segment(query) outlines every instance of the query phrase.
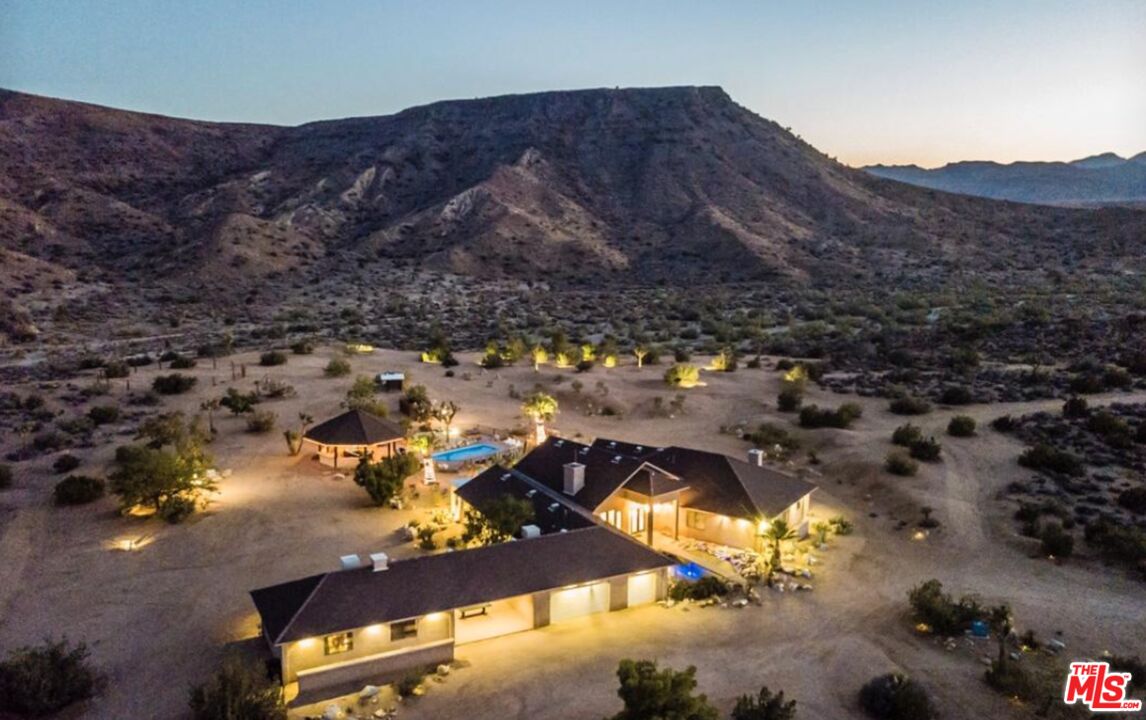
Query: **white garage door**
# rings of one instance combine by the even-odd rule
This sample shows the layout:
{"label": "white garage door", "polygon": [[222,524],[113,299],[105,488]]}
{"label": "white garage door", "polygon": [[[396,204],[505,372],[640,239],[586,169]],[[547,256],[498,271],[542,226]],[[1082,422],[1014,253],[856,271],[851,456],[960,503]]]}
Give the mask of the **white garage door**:
{"label": "white garage door", "polygon": [[459,610],[455,615],[455,644],[462,644],[522,631],[534,628],[533,597],[527,595],[494,602],[487,605]]}
{"label": "white garage door", "polygon": [[595,613],[608,612],[610,600],[610,587],[608,581],[575,587],[553,592],[550,597],[550,621],[554,623]]}
{"label": "white garage door", "polygon": [[628,606],[632,607],[656,602],[657,582],[657,572],[647,572],[629,577],[628,582]]}

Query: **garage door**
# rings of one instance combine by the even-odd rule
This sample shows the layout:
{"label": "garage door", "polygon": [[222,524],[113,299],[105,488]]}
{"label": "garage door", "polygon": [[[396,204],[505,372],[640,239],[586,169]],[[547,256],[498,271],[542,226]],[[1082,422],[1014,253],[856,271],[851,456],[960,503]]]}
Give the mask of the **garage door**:
{"label": "garage door", "polygon": [[628,606],[632,607],[656,602],[657,580],[657,572],[648,572],[629,577],[628,582]]}
{"label": "garage door", "polygon": [[455,640],[457,644],[467,643],[531,629],[534,627],[533,596],[526,595],[495,602],[486,605],[458,610],[455,616]]}
{"label": "garage door", "polygon": [[609,611],[610,587],[608,582],[601,582],[562,590],[553,592],[550,597],[550,621],[554,623],[595,613]]}

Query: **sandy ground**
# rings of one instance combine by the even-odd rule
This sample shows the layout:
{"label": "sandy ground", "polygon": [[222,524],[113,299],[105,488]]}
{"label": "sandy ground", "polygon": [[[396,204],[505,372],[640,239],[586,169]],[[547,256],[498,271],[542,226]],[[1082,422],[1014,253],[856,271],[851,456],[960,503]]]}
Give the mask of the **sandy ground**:
{"label": "sandy ground", "polygon": [[[598,718],[618,709],[613,672],[622,657],[654,658],[673,666],[697,665],[700,688],[725,709],[736,696],[765,684],[798,700],[803,718],[860,718],[854,699],[861,684],[876,673],[899,669],[914,675],[932,690],[949,717],[1005,717],[1021,712],[984,688],[977,651],[946,652],[913,633],[905,619],[905,592],[923,579],[938,577],[954,594],[977,592],[985,602],[1010,602],[1020,629],[1032,628],[1044,638],[1060,630],[1072,653],[1144,652],[1146,606],[1141,585],[1086,560],[1063,565],[1027,558],[1029,547],[1014,531],[1010,505],[994,500],[999,490],[1024,473],[1014,462],[1021,446],[989,429],[970,439],[943,438],[945,462],[923,467],[917,478],[897,479],[879,470],[892,428],[905,421],[886,412],[883,401],[859,399],[866,412],[853,431],[798,432],[823,460],[815,511],[822,518],[840,511],[856,522],[856,534],[834,540],[812,594],[766,594],[763,606],[741,610],[648,608],[604,616],[459,648],[464,666],[402,711],[406,718]],[[336,567],[339,554],[385,549],[398,556],[419,552],[398,539],[397,528],[424,510],[391,511],[369,507],[361,490],[304,458],[288,458],[280,431],[259,437],[244,432],[244,420],[218,414],[219,437],[212,447],[219,467],[233,470],[207,513],[180,527],[116,515],[111,498],[86,507],[59,510],[50,506],[51,457],[20,468],[15,488],[0,495],[0,649],[61,634],[90,643],[94,659],[111,677],[107,692],[87,709],[85,718],[184,718],[188,685],[204,679],[229,645],[253,645],[257,621],[247,590]],[[652,417],[652,398],[675,395],[660,380],[664,367],[596,369],[587,374],[521,367],[483,373],[467,355],[451,379],[407,353],[380,351],[350,359],[356,374],[403,368],[436,399],[453,399],[462,406],[454,426],[522,427],[518,401],[508,397],[511,384],[524,394],[538,381],[556,390],[563,409],[554,425],[567,436],[611,436],[653,444],[681,444],[740,455],[748,446],[720,427],[766,420],[792,422],[771,409],[779,380],[770,369],[704,375],[706,386],[688,390],[683,415]],[[334,414],[352,378],[324,379],[321,369],[337,350],[325,349],[277,368],[260,369],[251,353],[234,359],[248,364],[244,389],[266,374],[294,384],[299,397],[265,404],[289,427],[304,410],[320,420]],[[165,408],[197,409],[203,398],[222,394],[231,377],[229,359],[189,371],[201,379],[194,393],[165,400]],[[921,505],[931,505],[943,526],[922,542],[896,527],[899,520],[917,521]],[[982,423],[998,415],[1058,406],[1054,402],[962,408]],[[912,421],[939,437],[953,411],[940,410]],[[623,417],[589,416],[577,410],[590,399],[622,409]],[[836,406],[846,398],[812,390],[809,401]],[[110,458],[111,444],[87,455],[89,470]],[[145,388],[156,371],[150,368],[131,376],[132,388]],[[144,538],[134,553],[112,549],[123,538]],[[585,383],[579,394],[570,389],[574,378]]]}

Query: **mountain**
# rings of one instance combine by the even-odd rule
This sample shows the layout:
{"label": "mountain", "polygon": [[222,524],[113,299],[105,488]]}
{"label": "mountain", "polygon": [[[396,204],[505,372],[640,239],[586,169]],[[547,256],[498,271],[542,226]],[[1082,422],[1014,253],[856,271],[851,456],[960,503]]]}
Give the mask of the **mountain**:
{"label": "mountain", "polygon": [[872,175],[948,192],[1036,204],[1086,206],[1146,203],[1146,152],[1127,159],[1109,152],[1069,162],[1018,162],[1007,164],[988,162],[958,162],[934,169],[923,169],[915,165],[897,166],[876,165],[863,168]]}
{"label": "mountain", "polygon": [[695,285],[762,281],[828,287],[944,282],[953,272],[1016,273],[1066,267],[1103,273],[1140,258],[1146,214],[1123,209],[1047,209],[932,192],[840,165],[776,124],[741,107],[716,86],[555,92],[436,103],[391,115],[326,121],[291,127],[187,121],[0,90],[0,286],[10,298],[45,305],[70,300],[73,317],[96,306],[76,299],[85,292],[117,301],[120,313],[139,312],[128,298],[145,288],[161,302],[212,303],[231,308],[286,302],[306,289],[322,299],[394,286],[416,269],[484,282],[541,282],[552,287],[620,288],[655,284]]}

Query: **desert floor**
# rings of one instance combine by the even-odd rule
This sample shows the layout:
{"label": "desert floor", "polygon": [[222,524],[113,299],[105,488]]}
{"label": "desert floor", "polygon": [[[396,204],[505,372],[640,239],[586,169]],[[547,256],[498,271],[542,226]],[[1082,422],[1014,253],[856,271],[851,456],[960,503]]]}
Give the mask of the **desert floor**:
{"label": "desert floor", "polygon": [[[954,594],[975,593],[986,603],[1010,602],[1019,628],[1048,638],[1059,631],[1072,657],[1111,651],[1140,653],[1146,633],[1146,605],[1141,584],[1085,558],[1061,565],[1029,557],[1033,547],[1015,532],[1012,505],[996,497],[1009,482],[1026,476],[1015,460],[1022,446],[984,426],[997,415],[1059,407],[1057,402],[942,409],[912,421],[944,442],[944,462],[924,466],[915,478],[894,478],[880,469],[892,429],[905,420],[887,412],[885,401],[827,394],[811,386],[806,402],[835,405],[850,399],[864,405],[864,417],[850,430],[795,431],[822,460],[813,510],[820,519],[842,513],[855,523],[854,535],[833,539],[811,593],[764,593],[763,605],[736,610],[644,607],[458,648],[461,668],[401,709],[403,718],[599,718],[619,710],[614,672],[620,658],[653,658],[673,667],[697,666],[700,689],[723,708],[765,684],[797,700],[804,718],[859,718],[856,691],[872,675],[898,669],[913,674],[931,690],[948,717],[1003,717],[1025,712],[990,692],[980,679],[989,644],[946,652],[934,640],[914,634],[906,615],[906,591],[933,576]],[[398,528],[424,510],[374,509],[355,485],[304,457],[289,457],[280,430],[262,436],[247,434],[243,420],[221,412],[215,417],[220,435],[211,447],[218,468],[232,470],[207,512],[180,526],[117,514],[111,497],[89,506],[60,509],[51,506],[51,457],[19,465],[15,487],[0,495],[0,650],[62,634],[89,643],[95,662],[110,676],[107,691],[85,709],[84,718],[183,718],[189,686],[206,678],[228,647],[257,644],[257,622],[248,590],[337,567],[339,555],[385,549],[398,558],[421,552],[398,536]],[[772,408],[780,377],[772,369],[703,374],[706,385],[687,390],[683,414],[655,417],[652,398],[674,396],[660,379],[665,366],[597,368],[588,373],[522,366],[484,373],[467,354],[452,378],[402,352],[380,351],[350,358],[356,375],[400,368],[438,399],[452,399],[461,406],[455,427],[524,427],[519,402],[508,395],[511,385],[524,394],[540,381],[557,394],[563,409],[552,426],[568,437],[608,436],[659,445],[680,444],[742,456],[749,445],[720,427],[794,420]],[[311,356],[291,356],[287,366],[260,369],[255,353],[199,364],[195,391],[164,400],[164,408],[197,412],[201,401],[269,375],[295,385],[298,397],[264,404],[289,428],[303,410],[320,421],[334,414],[353,378],[327,379],[321,369],[341,351],[324,347]],[[116,443],[130,441],[134,423],[117,425],[96,449],[81,451],[87,473],[107,463]],[[981,422],[979,437],[958,440],[942,434],[949,417],[969,413]],[[911,527],[926,504],[942,524],[924,540],[914,540]],[[582,408],[591,401],[623,411],[619,418],[586,414]],[[130,376],[131,389],[145,389],[158,371],[149,367]],[[246,379],[231,381],[230,361],[246,364]],[[117,541],[142,539],[136,551],[116,550]],[[125,382],[116,380],[112,395],[124,395]]]}

